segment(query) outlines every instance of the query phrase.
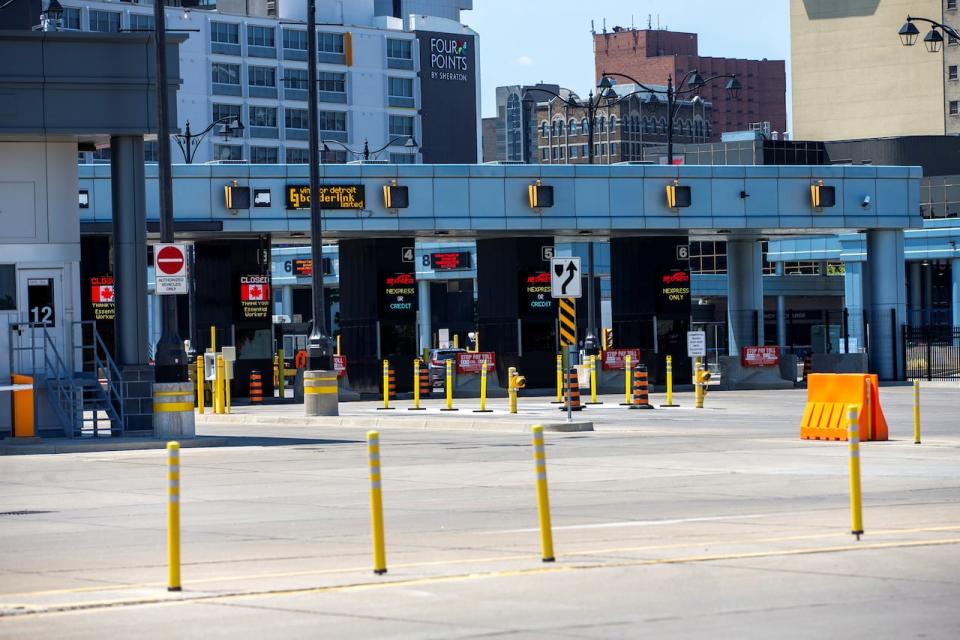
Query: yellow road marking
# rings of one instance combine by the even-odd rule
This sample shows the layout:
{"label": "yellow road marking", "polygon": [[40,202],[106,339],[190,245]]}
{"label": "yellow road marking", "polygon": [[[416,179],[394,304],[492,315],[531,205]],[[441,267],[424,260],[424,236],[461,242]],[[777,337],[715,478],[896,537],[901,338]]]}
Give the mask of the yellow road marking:
{"label": "yellow road marking", "polygon": [[427,585],[471,580],[514,577],[585,570],[695,563],[833,553],[853,551],[952,545],[960,544],[960,538],[880,543],[857,543],[837,546],[693,556],[673,558],[629,560],[611,563],[598,563],[544,566],[501,571],[479,572],[432,577],[381,581],[321,587],[311,587],[196,595],[184,594],[128,599],[100,600],[52,605],[29,605],[0,603],[0,609],[30,608],[28,611],[0,614],[0,619],[97,609],[158,604],[184,604],[248,598],[278,597]]}
{"label": "yellow road marking", "polygon": [[[735,540],[711,540],[669,544],[606,548],[563,552],[562,557],[579,557],[610,554],[695,548],[827,539],[849,535],[844,533],[828,533]],[[192,579],[188,581],[191,585],[236,581],[242,581],[326,575],[340,573],[365,572],[370,570],[369,564],[364,566],[266,573],[233,575]],[[167,586],[165,581],[152,582],[106,584],[96,586],[23,592],[0,593],[0,598],[31,597],[86,593],[102,591],[116,591]],[[526,560],[536,555],[535,552],[511,555],[399,563],[391,563],[390,568],[423,568]],[[867,532],[869,537],[899,535],[915,533],[930,533],[960,531],[960,525],[946,525],[941,526],[901,529],[872,530]],[[265,559],[249,558],[239,562],[263,562]]]}

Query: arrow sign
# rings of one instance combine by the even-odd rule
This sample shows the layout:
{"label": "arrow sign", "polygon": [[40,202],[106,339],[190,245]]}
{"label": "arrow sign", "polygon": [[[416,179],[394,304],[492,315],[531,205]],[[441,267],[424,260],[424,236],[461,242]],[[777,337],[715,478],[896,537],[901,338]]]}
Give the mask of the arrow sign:
{"label": "arrow sign", "polygon": [[552,259],[551,283],[551,297],[556,298],[582,298],[582,291],[580,274],[581,270],[580,258],[572,257],[555,258]]}

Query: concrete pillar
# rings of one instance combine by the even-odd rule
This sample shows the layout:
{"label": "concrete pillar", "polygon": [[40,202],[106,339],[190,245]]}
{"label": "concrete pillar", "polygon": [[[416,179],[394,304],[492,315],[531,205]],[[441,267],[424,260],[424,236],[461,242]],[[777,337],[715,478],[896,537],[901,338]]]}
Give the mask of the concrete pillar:
{"label": "concrete pillar", "polygon": [[118,363],[122,366],[147,364],[148,328],[147,287],[146,216],[143,138],[138,136],[112,136],[111,141],[111,173],[114,264],[116,303],[116,353]]}
{"label": "concrete pillar", "polygon": [[951,305],[952,311],[952,323],[954,327],[960,327],[960,259],[951,259],[952,285]]}
{"label": "concrete pillar", "polygon": [[764,341],[763,312],[763,275],[762,251],[761,244],[754,240],[727,240],[728,291],[728,322],[729,356],[739,356],[741,347],[747,346],[762,345]]}
{"label": "concrete pillar", "polygon": [[855,353],[865,346],[864,335],[864,315],[865,311],[864,298],[863,263],[859,262],[846,262],[844,279],[845,295],[844,305],[848,312],[848,335],[851,341],[850,348]]}
{"label": "concrete pillar", "polygon": [[[776,317],[777,339],[777,345],[783,347],[787,347],[786,302],[786,297],[780,294],[777,298]],[[776,275],[779,279],[784,277],[784,263],[779,261],[776,265]]]}
{"label": "concrete pillar", "polygon": [[418,316],[419,349],[421,353],[426,349],[432,348],[431,299],[430,300],[431,280],[417,280],[418,294],[419,318]]}
{"label": "concrete pillar", "polygon": [[922,325],[923,294],[922,281],[922,266],[920,262],[916,261],[909,262],[909,324],[916,327]]}
{"label": "concrete pillar", "polygon": [[867,231],[866,290],[868,294],[867,311],[870,324],[869,353],[871,371],[879,375],[881,379],[890,380],[899,379],[903,370],[900,327],[906,320],[906,280],[904,258],[904,232],[898,228]]}
{"label": "concrete pillar", "polygon": [[281,315],[288,316],[292,321],[293,313],[293,286],[287,285],[282,287],[281,296],[282,296],[281,303]]}

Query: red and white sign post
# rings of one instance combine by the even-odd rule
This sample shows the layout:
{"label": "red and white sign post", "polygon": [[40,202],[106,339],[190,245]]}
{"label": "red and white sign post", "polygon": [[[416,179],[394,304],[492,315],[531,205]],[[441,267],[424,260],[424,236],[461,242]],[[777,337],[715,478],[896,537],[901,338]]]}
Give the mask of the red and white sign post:
{"label": "red and white sign post", "polygon": [[186,246],[179,244],[154,244],[155,288],[157,295],[180,295],[189,293],[187,270]]}

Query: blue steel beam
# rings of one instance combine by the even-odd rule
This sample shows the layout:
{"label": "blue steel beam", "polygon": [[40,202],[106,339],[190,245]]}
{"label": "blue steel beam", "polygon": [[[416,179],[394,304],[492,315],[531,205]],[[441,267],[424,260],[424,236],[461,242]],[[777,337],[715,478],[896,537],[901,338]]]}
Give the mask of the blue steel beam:
{"label": "blue steel beam", "polygon": [[[920,227],[920,167],[836,166],[759,166],[515,165],[367,165],[322,165],[322,184],[364,184],[367,208],[361,211],[324,211],[324,233],[336,237],[416,235],[420,236],[551,235],[586,232],[607,236],[670,232],[728,236],[768,236],[837,233],[854,230]],[[174,167],[174,208],[177,221],[220,222],[224,233],[306,234],[309,230],[309,211],[285,209],[285,185],[307,183],[306,165],[179,165]],[[81,210],[81,222],[109,222],[111,201],[109,166],[85,165],[79,168],[80,188],[89,191],[90,208]],[[236,180],[239,186],[271,190],[271,206],[234,211],[224,208],[224,187]],[[394,213],[384,208],[381,188],[393,180],[409,189],[410,207]],[[554,188],[555,206],[538,212],[528,208],[527,187],[537,180]],[[692,206],[676,211],[668,209],[664,189],[675,180],[692,188]],[[816,211],[811,207],[810,185],[818,180],[836,189],[836,207]],[[156,219],[156,165],[147,165],[148,219]]]}

